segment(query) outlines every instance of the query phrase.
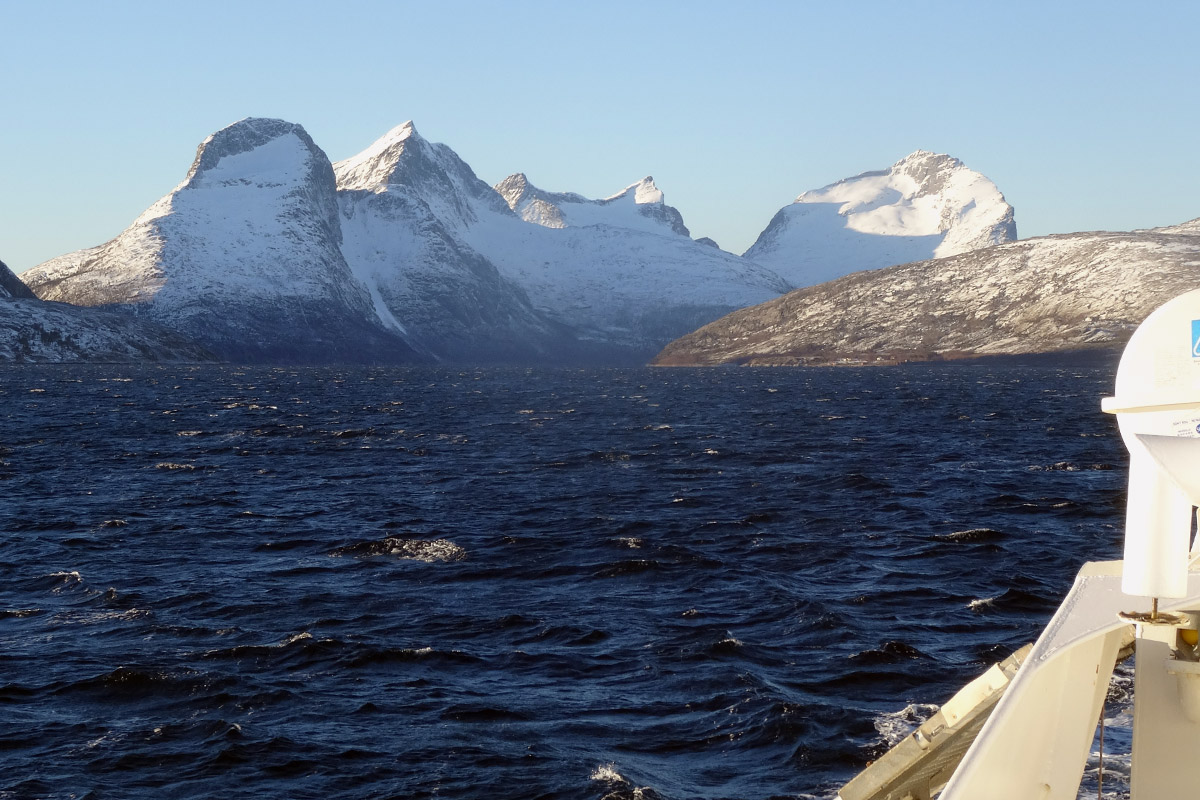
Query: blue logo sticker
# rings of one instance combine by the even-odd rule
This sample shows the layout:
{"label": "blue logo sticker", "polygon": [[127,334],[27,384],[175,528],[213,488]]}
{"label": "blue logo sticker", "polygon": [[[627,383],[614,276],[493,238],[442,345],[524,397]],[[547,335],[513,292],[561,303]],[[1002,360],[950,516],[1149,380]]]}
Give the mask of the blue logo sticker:
{"label": "blue logo sticker", "polygon": [[1200,320],[1191,320],[1191,350],[1193,358],[1200,358]]}

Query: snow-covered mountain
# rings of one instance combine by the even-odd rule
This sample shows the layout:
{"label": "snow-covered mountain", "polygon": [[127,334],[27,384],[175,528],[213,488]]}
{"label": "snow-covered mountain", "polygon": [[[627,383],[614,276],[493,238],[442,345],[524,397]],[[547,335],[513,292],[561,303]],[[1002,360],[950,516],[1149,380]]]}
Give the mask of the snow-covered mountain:
{"label": "snow-covered mountain", "polygon": [[173,332],[149,322],[134,319],[125,314],[38,300],[19,278],[0,261],[0,363],[47,363],[89,361],[115,362],[156,361],[208,361],[213,357],[194,343]]}
{"label": "snow-covered mountain", "polygon": [[669,340],[732,309],[773,297],[791,287],[767,270],[690,239],[678,211],[666,205],[652,179],[646,179],[609,198],[595,202],[574,194],[542,192],[520,174],[490,188],[447,146],[427,142],[406,122],[354,157],[336,164],[347,263],[415,342],[442,357],[459,361],[490,354],[535,363],[546,360],[641,364]]}
{"label": "snow-covered mountain", "polygon": [[1017,240],[1013,209],[991,181],[952,157],[919,150],[882,171],[868,172],[800,195],[794,203],[780,210],[744,257],[774,270],[797,287],[814,285],[854,272],[933,258],[948,257],[979,248]]}
{"label": "snow-covered mountain", "polygon": [[418,348],[444,360],[459,363],[562,363],[578,356],[571,331],[534,311],[523,288],[502,276],[494,264],[465,241],[463,231],[492,215],[513,216],[504,201],[448,147],[424,141],[410,121],[394,128],[358,155],[334,164],[343,236],[342,251],[351,270],[371,295],[381,317],[398,329]]}
{"label": "snow-covered mountain", "polygon": [[465,237],[499,267],[502,273],[524,287],[536,309],[577,329],[588,339],[624,348],[636,358],[648,358],[656,349],[655,343],[675,338],[675,331],[691,329],[730,310],[769,299],[792,287],[770,270],[690,238],[679,212],[665,204],[663,194],[649,177],[604,200],[588,200],[576,194],[546,192],[535,187],[520,173],[501,182],[496,189],[523,218],[519,222],[496,214],[465,230]]}
{"label": "snow-covered mountain", "polygon": [[986,355],[1020,354],[1119,347],[1150,312],[1169,299],[1200,284],[1200,219],[1179,226],[1122,233],[1097,232],[1038,237],[961,254],[845,276],[832,282],[798,290],[762,305],[740,310],[671,343],[653,362],[660,365],[759,364],[828,364],[845,360],[870,363]]}
{"label": "snow-covered mountain", "polygon": [[918,151],[884,172],[868,173],[804,195],[780,213],[743,258],[723,251],[709,239],[693,240],[682,218],[649,176],[604,199],[541,190],[519,172],[491,188],[449,147],[424,140],[410,122],[396,127],[358,154],[333,165],[299,124],[251,117],[206,138],[183,182],[108,243],[48,261],[21,276],[40,297],[83,305],[107,305],[171,327],[227,359],[257,361],[441,362],[471,364],[642,363],[673,339],[736,309],[758,304],[831,274],[971,250],[1015,237],[1012,211],[992,183],[951,158]]}
{"label": "snow-covered mountain", "polygon": [[791,286],[768,270],[690,238],[679,212],[668,206],[649,177],[604,200],[542,192],[518,175],[505,181],[502,192],[484,183],[449,147],[424,141],[410,122],[396,127],[360,153],[333,166],[301,126],[282,120],[245,119],[203,141],[186,179],[109,243],[44,262],[21,276],[40,297],[83,305],[108,305],[169,325],[232,361],[438,361],[475,364],[642,363],[670,340],[733,309],[774,297]]}
{"label": "snow-covered mountain", "polygon": [[417,358],[402,337],[384,326],[366,289],[354,278],[340,251],[342,237],[333,171],[330,162],[301,126],[280,120],[250,118],[218,131],[202,143],[183,183],[144,212],[126,231],[104,245],[53,259],[23,274],[23,279],[40,297],[82,305],[115,305],[182,331],[229,360],[312,361],[410,361]]}

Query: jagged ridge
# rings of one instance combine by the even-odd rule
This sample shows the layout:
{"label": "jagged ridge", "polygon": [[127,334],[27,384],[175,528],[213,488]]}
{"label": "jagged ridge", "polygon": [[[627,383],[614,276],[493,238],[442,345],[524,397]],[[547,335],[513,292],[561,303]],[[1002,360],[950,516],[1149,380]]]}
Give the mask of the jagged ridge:
{"label": "jagged ridge", "polygon": [[690,233],[677,209],[666,205],[664,196],[655,183],[653,177],[649,176],[604,199],[592,200],[575,193],[546,192],[533,185],[524,173],[514,173],[493,187],[506,202],[509,208],[526,221],[546,227],[557,228],[605,225],[657,233],[669,232],[688,237]]}

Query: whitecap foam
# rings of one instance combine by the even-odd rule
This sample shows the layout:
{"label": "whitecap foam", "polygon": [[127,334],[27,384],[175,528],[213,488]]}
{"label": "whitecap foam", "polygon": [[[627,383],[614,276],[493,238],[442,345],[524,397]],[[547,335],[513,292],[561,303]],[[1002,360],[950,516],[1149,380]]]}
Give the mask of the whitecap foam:
{"label": "whitecap foam", "polygon": [[589,776],[589,780],[594,781],[602,781],[612,783],[627,783],[626,779],[617,772],[615,763],[610,763],[598,765]]}
{"label": "whitecap foam", "polygon": [[96,611],[68,611],[55,614],[52,619],[52,625],[89,625],[115,621],[124,621],[148,618],[153,615],[149,610],[139,609],[130,609],[121,611],[116,610]]}
{"label": "whitecap foam", "polygon": [[409,540],[396,539],[388,552],[403,559],[419,561],[427,563],[457,561],[466,558],[466,551],[461,547],[447,539],[427,540]]}
{"label": "whitecap foam", "polygon": [[302,632],[287,638],[278,644],[279,647],[285,647],[301,641],[314,639],[310,632]]}
{"label": "whitecap foam", "polygon": [[71,587],[80,585],[84,582],[79,571],[61,571],[48,574],[46,577],[56,579],[56,584],[52,590],[53,593],[57,594]]}
{"label": "whitecap foam", "polygon": [[889,748],[896,745],[939,710],[939,706],[935,704],[928,704],[918,703],[909,705],[899,711],[880,714],[873,721],[874,726]]}
{"label": "whitecap foam", "polygon": [[334,556],[374,557],[383,556],[392,556],[407,560],[421,561],[426,563],[459,561],[467,558],[465,549],[446,539],[425,540],[396,537],[388,537],[381,540],[360,543],[338,548],[330,554]]}
{"label": "whitecap foam", "polygon": [[51,573],[46,577],[62,578],[69,579],[63,582],[78,582],[82,581],[81,573],[77,571],[61,571],[57,572]]}
{"label": "whitecap foam", "polygon": [[41,609],[33,608],[21,608],[19,609],[0,609],[0,619],[11,618],[24,618],[34,616],[41,613]]}
{"label": "whitecap foam", "polygon": [[[602,800],[615,800],[628,798],[632,800],[644,800],[647,787],[630,786],[630,781],[623,776],[617,771],[615,763],[599,764],[588,777],[590,781],[607,783],[614,791],[610,791],[603,796]],[[651,792],[651,797],[658,796]]]}

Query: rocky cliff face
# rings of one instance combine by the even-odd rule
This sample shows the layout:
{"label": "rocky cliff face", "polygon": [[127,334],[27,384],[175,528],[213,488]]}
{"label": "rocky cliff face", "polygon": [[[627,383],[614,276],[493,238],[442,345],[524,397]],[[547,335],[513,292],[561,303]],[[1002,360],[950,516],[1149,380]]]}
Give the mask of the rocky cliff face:
{"label": "rocky cliff face", "polygon": [[0,299],[10,299],[14,298],[33,299],[35,296],[25,283],[10,270],[4,262],[0,261]]}
{"label": "rocky cliff face", "polygon": [[884,363],[975,355],[1015,354],[1119,347],[1152,309],[1200,282],[1200,220],[1175,227],[1125,233],[1069,234],[1030,239],[943,258],[850,275],[828,283],[795,291],[767,303],[740,310],[671,343],[652,362],[658,365]]}
{"label": "rocky cliff face", "polygon": [[56,259],[34,268],[22,276],[40,297],[80,305],[119,306],[143,318],[158,321],[196,339],[225,359],[256,361],[411,361],[417,358],[404,339],[380,320],[366,290],[355,280],[340,251],[341,233],[333,170],[327,158],[300,126],[279,120],[247,119],[219,131],[202,143],[184,182],[145,212],[125,232],[104,245]]}
{"label": "rocky cliff face", "polygon": [[800,195],[793,204],[781,210],[743,256],[774,270],[797,287],[818,284],[856,271],[876,269],[896,264],[960,254],[974,249],[1017,240],[1013,209],[991,181],[950,156],[917,151],[883,171],[865,173]]}

